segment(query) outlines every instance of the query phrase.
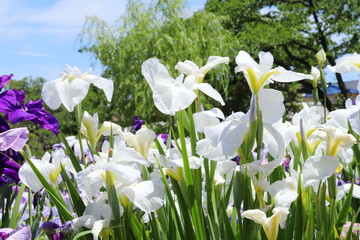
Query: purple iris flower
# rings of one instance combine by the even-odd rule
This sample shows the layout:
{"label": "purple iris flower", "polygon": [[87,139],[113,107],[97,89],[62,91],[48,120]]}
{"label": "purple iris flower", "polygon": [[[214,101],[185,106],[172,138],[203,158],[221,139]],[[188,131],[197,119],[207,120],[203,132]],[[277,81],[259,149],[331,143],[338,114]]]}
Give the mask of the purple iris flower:
{"label": "purple iris flower", "polygon": [[140,129],[141,129],[141,128],[143,124],[144,120],[139,119],[139,117],[138,116],[134,116],[134,123],[131,130],[129,130],[133,133],[134,133]]}
{"label": "purple iris flower", "polygon": [[[55,133],[58,134],[59,130],[59,124],[56,118],[52,115],[46,111],[42,104],[42,100],[30,101],[26,104],[24,103],[25,95],[23,92],[14,89],[10,89],[5,91],[0,94],[0,112],[6,113],[6,116],[11,123],[14,124],[24,121],[28,121],[29,120],[34,122],[42,127]],[[9,82],[12,75],[5,75],[0,78],[0,87],[4,85]]]}
{"label": "purple iris flower", "polygon": [[[168,135],[169,134],[160,134],[156,136],[160,136],[163,141],[165,145],[167,145]],[[175,148],[171,142],[170,148]]]}
{"label": "purple iris flower", "polygon": [[4,240],[8,239],[17,240],[31,239],[31,233],[30,226],[26,226],[18,230],[14,230],[9,228],[4,228],[0,229],[0,240]]}
{"label": "purple iris flower", "polygon": [[4,75],[0,77],[0,91],[9,81],[10,83],[10,81],[13,76],[13,74],[9,74],[11,75]]}
{"label": "purple iris flower", "polygon": [[292,157],[288,156],[284,158],[283,167],[284,165],[284,171],[287,172],[288,172],[290,167],[291,158]]}
{"label": "purple iris flower", "polygon": [[22,158],[21,154],[16,151],[22,149],[28,138],[28,132],[27,128],[21,128],[9,129],[9,127],[4,119],[0,118],[0,152],[1,150],[0,157],[0,186],[2,186],[10,180],[14,180],[17,184],[20,180],[18,176],[18,173],[20,166],[16,161],[21,162]]}
{"label": "purple iris flower", "polygon": [[54,240],[61,240],[65,239],[67,235],[71,233],[73,231],[72,226],[72,222],[70,221],[66,222],[64,225],[60,226],[57,223],[49,221],[42,224],[41,228],[46,234],[49,239]]}
{"label": "purple iris flower", "polygon": [[235,162],[236,162],[237,165],[241,165],[240,164],[241,157],[238,155],[233,159],[231,159]]}

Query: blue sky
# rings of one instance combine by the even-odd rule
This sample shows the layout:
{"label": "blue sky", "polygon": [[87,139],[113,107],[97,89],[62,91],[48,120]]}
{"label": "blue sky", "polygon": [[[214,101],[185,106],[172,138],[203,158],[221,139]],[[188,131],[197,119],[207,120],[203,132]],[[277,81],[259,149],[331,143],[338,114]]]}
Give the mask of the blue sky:
{"label": "blue sky", "polygon": [[[90,54],[78,53],[77,51],[80,47],[77,36],[81,31],[86,16],[90,16],[95,15],[109,23],[114,23],[125,10],[127,0],[0,0],[1,9],[0,14],[0,75],[14,73],[14,79],[21,79],[28,76],[37,77],[42,77],[47,80],[51,80],[59,77],[66,64],[73,66],[78,66],[84,73],[94,62]],[[196,10],[202,8],[206,0],[198,0],[196,1],[189,1],[188,5],[191,10]],[[94,67],[93,73],[99,75],[102,71],[102,66],[98,62]]]}
{"label": "blue sky", "polygon": [[[94,62],[90,54],[78,53],[77,51],[80,47],[77,37],[81,30],[86,16],[95,15],[109,23],[114,23],[119,16],[124,13],[127,0],[0,0],[1,11],[0,12],[0,75],[14,73],[14,79],[21,79],[28,76],[37,77],[42,77],[47,80],[51,80],[59,77],[66,63],[72,66],[78,66],[82,71],[86,71]],[[203,8],[204,4],[207,0],[189,0],[188,5],[189,9],[193,11]],[[102,71],[102,65],[98,63],[93,65],[94,69],[93,73],[99,75]],[[344,75],[346,80],[352,80],[359,79],[355,74]],[[334,76],[329,75],[329,81],[334,80]]]}

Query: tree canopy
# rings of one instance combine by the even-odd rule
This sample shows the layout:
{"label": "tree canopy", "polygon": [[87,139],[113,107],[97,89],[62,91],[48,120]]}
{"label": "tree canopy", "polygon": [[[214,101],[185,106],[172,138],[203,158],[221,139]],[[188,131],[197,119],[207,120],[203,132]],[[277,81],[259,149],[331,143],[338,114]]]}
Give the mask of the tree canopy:
{"label": "tree canopy", "polygon": [[[227,19],[224,23],[224,27],[234,33],[244,45],[245,50],[255,55],[259,51],[270,51],[274,56],[276,63],[287,68],[296,68],[300,70],[310,71],[311,66],[316,66],[315,54],[323,48],[327,55],[328,64],[335,65],[335,59],[347,53],[359,52],[360,10],[360,2],[356,0],[344,1],[340,0],[326,1],[322,0],[316,1],[311,0],[301,1],[296,0],[278,1],[267,0],[251,1],[223,0],[208,0],[205,7],[206,11],[212,12]],[[346,94],[346,89],[340,74],[337,74],[336,77],[343,94]]]}
{"label": "tree canopy", "polygon": [[[81,35],[81,41],[84,45],[80,51],[91,52],[105,67],[104,76],[113,80],[115,84],[114,96],[110,108],[114,110],[121,124],[131,125],[133,115],[138,115],[150,122],[156,122],[164,118],[154,107],[150,89],[141,73],[141,65],[147,58],[157,57],[168,69],[174,78],[180,75],[174,68],[178,61],[191,60],[199,66],[204,66],[209,56],[228,56],[234,59],[239,43],[232,33],[224,28],[222,24],[223,18],[208,12],[202,11],[192,13],[185,10],[182,1],[159,1],[154,5],[147,6],[141,2],[130,0],[127,6],[126,14],[120,17],[116,25],[109,25],[96,17],[88,18]],[[228,75],[234,70],[223,64],[207,74],[205,81],[209,82],[213,87],[219,91],[226,100],[233,97],[232,91],[236,90],[235,86],[229,89],[229,80]],[[218,104],[207,99],[204,104]]]}

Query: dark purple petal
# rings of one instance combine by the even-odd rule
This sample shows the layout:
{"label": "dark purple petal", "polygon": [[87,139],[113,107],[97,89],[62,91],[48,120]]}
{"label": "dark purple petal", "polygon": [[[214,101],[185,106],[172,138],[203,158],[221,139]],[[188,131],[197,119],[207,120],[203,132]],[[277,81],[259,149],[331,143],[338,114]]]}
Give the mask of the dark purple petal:
{"label": "dark purple petal", "polygon": [[16,151],[18,151],[22,149],[28,139],[28,137],[29,131],[24,126],[23,128],[19,128],[11,129],[2,133],[0,133],[0,151],[4,151],[10,148]]}
{"label": "dark purple petal", "polygon": [[59,132],[59,123],[57,119],[52,115],[48,113],[46,115],[36,118],[32,120],[33,122],[38,124],[43,128],[51,131],[55,134],[57,135]]}
{"label": "dark purple petal", "polygon": [[0,118],[0,133],[6,131],[10,129],[10,128],[7,122],[2,118]]}
{"label": "dark purple petal", "polygon": [[[165,145],[167,145],[168,135],[169,134],[160,134],[157,136],[160,136],[163,141]],[[173,144],[171,142],[170,148],[174,148]]]}
{"label": "dark purple petal", "polygon": [[0,91],[9,81],[10,83],[10,81],[13,76],[13,74],[9,74],[11,75],[4,75],[0,77]]}
{"label": "dark purple petal", "polygon": [[6,161],[3,165],[6,169],[7,168],[12,169],[17,171],[19,170],[21,166],[17,163],[11,160]]}
{"label": "dark purple petal", "polygon": [[[9,181],[0,175],[0,187],[4,186],[4,185]],[[1,234],[1,229],[0,232]],[[1,240],[1,237],[0,239]]]}
{"label": "dark purple petal", "polygon": [[134,123],[132,127],[131,132],[133,132],[133,133],[137,131],[142,127],[144,120],[139,119],[139,117],[138,116],[134,116]]}
{"label": "dark purple petal", "polygon": [[18,175],[18,171],[16,171],[12,169],[5,168],[4,170],[3,168],[2,174],[13,180],[17,183],[21,180],[20,179]]}
{"label": "dark purple petal", "polygon": [[47,234],[51,234],[51,235],[56,233],[56,229],[60,228],[59,227],[59,225],[53,222],[49,221],[44,223],[43,223],[41,227],[42,230]]}
{"label": "dark purple petal", "polygon": [[9,120],[12,124],[14,124],[25,121],[31,120],[37,117],[36,116],[36,115],[30,113],[21,108],[17,108],[19,109],[14,109],[14,111],[8,113],[7,116]]}
{"label": "dark purple petal", "polygon": [[17,97],[17,93],[11,90],[7,90],[0,94],[0,112],[2,112],[6,114],[14,110],[15,107],[16,109]]}

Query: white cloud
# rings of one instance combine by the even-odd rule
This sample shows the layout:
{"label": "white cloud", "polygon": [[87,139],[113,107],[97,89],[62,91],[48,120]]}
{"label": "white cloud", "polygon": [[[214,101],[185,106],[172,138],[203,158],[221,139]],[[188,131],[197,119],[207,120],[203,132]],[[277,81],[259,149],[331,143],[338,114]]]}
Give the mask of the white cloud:
{"label": "white cloud", "polygon": [[46,34],[55,35],[55,37],[61,37],[64,41],[67,37],[73,41],[75,36],[80,32],[81,28],[84,23],[86,16],[91,16],[95,15],[104,20],[111,23],[120,17],[124,13],[126,6],[126,0],[61,0],[55,1],[51,6],[45,6],[21,5],[22,0],[16,0],[10,1],[0,0],[2,6],[2,10],[0,14],[0,37],[5,38],[9,40],[14,39],[25,38],[39,34]]}

